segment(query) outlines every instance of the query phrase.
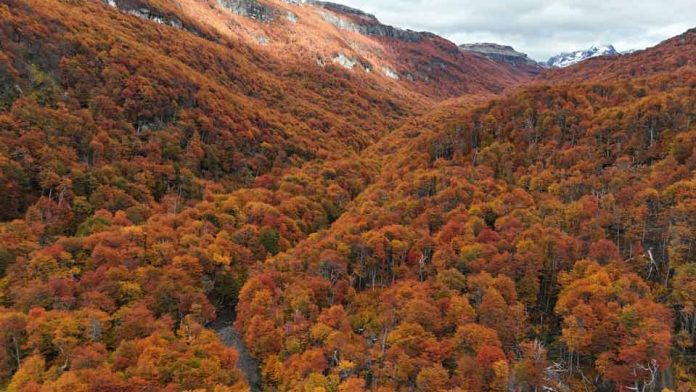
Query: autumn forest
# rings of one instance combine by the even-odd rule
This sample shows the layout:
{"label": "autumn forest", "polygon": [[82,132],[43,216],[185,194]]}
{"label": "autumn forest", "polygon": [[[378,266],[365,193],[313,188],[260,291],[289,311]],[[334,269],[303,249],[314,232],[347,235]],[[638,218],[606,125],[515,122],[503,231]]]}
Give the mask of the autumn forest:
{"label": "autumn forest", "polygon": [[464,51],[437,35],[390,28],[362,14],[329,3],[274,0],[0,0],[0,389],[13,392],[248,391],[508,391],[512,392],[631,391],[696,391],[696,30],[692,29],[649,49],[614,57],[595,58],[565,69],[544,69],[496,61]]}

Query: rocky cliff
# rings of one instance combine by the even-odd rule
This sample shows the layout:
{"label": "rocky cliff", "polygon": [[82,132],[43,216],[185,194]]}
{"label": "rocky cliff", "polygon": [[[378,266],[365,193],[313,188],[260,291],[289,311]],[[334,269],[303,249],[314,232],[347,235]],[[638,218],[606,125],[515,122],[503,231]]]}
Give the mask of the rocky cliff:
{"label": "rocky cliff", "polygon": [[265,4],[263,4],[255,0],[218,0],[218,3],[229,10],[238,15],[246,17],[263,22],[269,22],[276,18],[278,14],[277,10]]}
{"label": "rocky cliff", "polygon": [[529,58],[527,54],[516,51],[510,46],[502,45],[494,43],[475,43],[471,44],[465,44],[458,46],[462,51],[478,53],[496,62],[507,64],[516,67],[522,67],[539,71],[543,68],[541,64]]}
{"label": "rocky cliff", "polygon": [[460,45],[460,49],[479,53],[487,57],[497,61],[502,61],[513,65],[526,64],[532,65],[538,63],[531,59],[524,53],[519,52],[513,49],[511,46],[501,45],[493,43],[475,43],[473,44],[466,44]]}
{"label": "rocky cliff", "polygon": [[330,2],[318,1],[312,1],[311,4],[321,7],[330,12],[321,12],[322,17],[328,22],[339,28],[356,32],[369,36],[385,37],[408,42],[417,42],[431,35],[430,33],[418,32],[382,24],[375,16],[354,8],[339,4]]}

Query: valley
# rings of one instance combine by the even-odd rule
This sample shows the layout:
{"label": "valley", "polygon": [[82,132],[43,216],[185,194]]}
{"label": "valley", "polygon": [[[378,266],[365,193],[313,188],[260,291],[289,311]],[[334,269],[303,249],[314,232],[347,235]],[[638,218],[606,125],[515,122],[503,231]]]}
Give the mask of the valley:
{"label": "valley", "polygon": [[436,35],[386,25],[370,14],[334,3],[279,0],[5,0],[0,9],[0,387],[12,391],[364,391],[689,391],[696,387],[696,312],[696,30],[692,29],[644,51],[589,58],[562,68],[547,68],[510,47],[496,44],[458,45]]}

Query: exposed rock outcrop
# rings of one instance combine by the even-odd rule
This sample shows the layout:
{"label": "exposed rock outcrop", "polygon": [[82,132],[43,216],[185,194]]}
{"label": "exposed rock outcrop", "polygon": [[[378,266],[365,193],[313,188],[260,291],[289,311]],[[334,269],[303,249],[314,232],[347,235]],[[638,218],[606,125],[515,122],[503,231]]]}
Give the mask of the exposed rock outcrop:
{"label": "exposed rock outcrop", "polygon": [[386,76],[392,79],[397,80],[400,78],[397,72],[391,68],[384,66],[386,67],[382,67],[382,73]]}
{"label": "exposed rock outcrop", "polygon": [[476,43],[472,44],[464,44],[459,46],[461,50],[475,52],[480,54],[494,61],[504,63],[515,66],[519,66],[542,67],[537,62],[529,58],[527,54],[516,51],[511,46],[501,45],[493,43]]}
{"label": "exposed rock outcrop", "polygon": [[139,0],[101,0],[106,4],[123,12],[145,20],[187,31],[208,40],[217,41],[215,37],[209,35],[203,32],[193,24],[184,21],[170,12],[154,8],[147,2]]}
{"label": "exposed rock outcrop", "polygon": [[269,22],[275,19],[278,15],[278,11],[270,6],[261,3],[255,0],[218,0],[218,3],[225,8],[238,15],[263,22]]}
{"label": "exposed rock outcrop", "polygon": [[175,28],[182,29],[183,25],[179,19],[173,18],[169,18],[161,16],[158,13],[146,8],[139,8],[126,11],[126,12],[139,18],[153,21],[160,24],[168,25]]}
{"label": "exposed rock outcrop", "polygon": [[417,42],[423,40],[430,33],[425,33],[401,29],[395,27],[382,24],[375,16],[354,8],[334,3],[321,1],[311,1],[310,3],[320,7],[327,11],[320,11],[320,14],[324,20],[341,29],[347,30],[370,36],[384,37],[409,42]]}
{"label": "exposed rock outcrop", "polygon": [[167,15],[163,12],[147,7],[147,4],[136,1],[126,0],[106,0],[105,3],[124,12],[142,19],[148,20],[180,29],[185,28],[181,20],[175,16]]}
{"label": "exposed rock outcrop", "polygon": [[310,1],[310,3],[316,5],[334,12],[340,14],[361,19],[373,23],[379,23],[378,19],[373,15],[365,12],[361,10],[340,4],[330,2],[320,1]]}
{"label": "exposed rock outcrop", "polygon": [[299,19],[297,15],[295,13],[288,11],[285,16],[286,20],[287,20],[292,23],[297,23],[297,22]]}
{"label": "exposed rock outcrop", "polygon": [[355,59],[348,57],[342,53],[339,53],[334,57],[333,62],[342,66],[345,68],[349,69],[353,69],[358,63]]}

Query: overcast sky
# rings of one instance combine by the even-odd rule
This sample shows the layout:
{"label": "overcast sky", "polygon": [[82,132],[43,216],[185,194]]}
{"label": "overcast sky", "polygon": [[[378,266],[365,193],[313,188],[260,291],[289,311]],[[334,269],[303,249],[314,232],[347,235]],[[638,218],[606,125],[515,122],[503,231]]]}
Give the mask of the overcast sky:
{"label": "overcast sky", "polygon": [[466,0],[333,0],[374,14],[384,23],[400,27],[434,32],[445,37],[458,44],[477,42],[493,42],[510,45],[537,60],[546,60],[551,56],[562,52],[589,48],[592,44],[611,43],[620,51],[649,47],[696,26],[696,0]]}

